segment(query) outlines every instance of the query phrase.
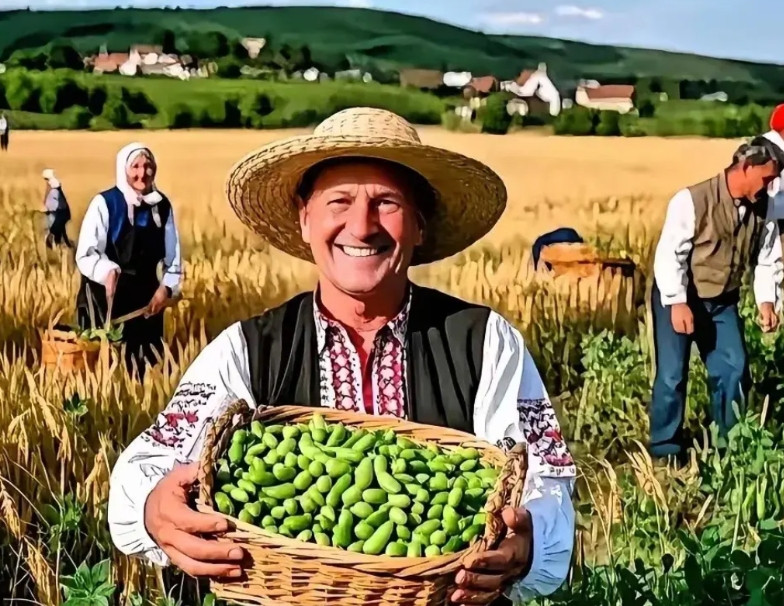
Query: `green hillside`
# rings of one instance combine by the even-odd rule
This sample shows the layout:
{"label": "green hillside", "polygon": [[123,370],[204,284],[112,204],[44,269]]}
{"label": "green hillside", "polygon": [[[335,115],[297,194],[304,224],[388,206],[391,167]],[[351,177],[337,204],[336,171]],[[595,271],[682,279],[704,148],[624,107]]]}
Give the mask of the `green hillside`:
{"label": "green hillside", "polygon": [[784,91],[784,65],[759,64],[660,51],[596,45],[532,36],[491,36],[418,17],[366,9],[318,7],[261,7],[206,10],[154,10],[132,9],[45,12],[17,11],[0,12],[0,54],[7,58],[13,50],[39,48],[59,38],[68,38],[81,52],[92,52],[105,42],[111,50],[126,50],[131,43],[162,43],[166,29],[174,33],[177,47],[181,48],[182,41],[195,32],[220,31],[232,41],[244,36],[269,37],[273,44],[308,45],[314,60],[327,69],[336,69],[347,64],[380,70],[396,70],[405,66],[453,70],[469,70],[477,74],[491,74],[508,79],[544,60],[558,86],[568,87],[581,77],[620,80],[639,77],[657,77],[671,79],[713,80],[751,84],[760,95],[773,97]]}

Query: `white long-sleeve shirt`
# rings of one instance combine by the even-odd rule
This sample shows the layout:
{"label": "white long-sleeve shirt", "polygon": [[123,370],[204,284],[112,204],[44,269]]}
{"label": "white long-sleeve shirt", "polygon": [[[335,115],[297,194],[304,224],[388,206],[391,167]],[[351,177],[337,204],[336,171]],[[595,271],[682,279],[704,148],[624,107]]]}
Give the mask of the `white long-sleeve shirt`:
{"label": "white long-sleeve shirt", "polygon": [[[654,261],[654,273],[656,282],[661,294],[662,305],[667,306],[687,302],[688,273],[689,255],[692,249],[696,226],[696,221],[693,200],[689,190],[685,188],[676,193],[670,201],[661,235],[656,249]],[[767,302],[773,303],[778,311],[781,305],[780,287],[784,271],[782,263],[782,251],[777,222],[773,219],[769,207],[768,216],[760,237],[760,248],[754,271],[753,290],[757,305]],[[741,205],[738,210],[742,217],[746,209]]]}
{"label": "white long-sleeve shirt", "polygon": [[[498,314],[491,312],[485,333],[483,362],[474,409],[473,427],[476,437],[497,444],[525,441],[528,446],[529,467],[522,503],[531,514],[533,525],[533,556],[531,570],[506,593],[509,598],[519,600],[552,593],[564,582],[570,566],[574,537],[575,515],[571,499],[576,473],[574,462],[560,434],[560,427],[539,373],[520,333]],[[143,556],[151,563],[166,566],[170,560],[145,531],[144,508],[148,495],[158,482],[177,462],[188,463],[199,459],[207,426],[232,400],[243,399],[254,407],[246,342],[239,323],[234,323],[206,346],[184,373],[171,400],[154,425],[137,437],[119,457],[111,475],[108,518],[111,535],[116,546],[125,554]]]}
{"label": "white long-sleeve shirt", "polygon": [[[93,198],[83,219],[76,251],[76,263],[79,270],[83,275],[97,283],[104,284],[110,272],[114,270],[120,270],[119,266],[108,258],[105,252],[107,243],[109,224],[108,208],[105,199],[99,194]],[[164,228],[165,244],[164,269],[161,284],[170,288],[174,297],[181,292],[182,264],[179,236],[174,219],[173,207],[171,208]]]}
{"label": "white long-sleeve shirt", "polygon": [[[784,219],[784,168],[779,177],[772,182],[768,190],[770,198],[771,218],[778,220]],[[784,152],[784,138],[776,131],[771,130],[764,134],[763,136],[774,143]]]}

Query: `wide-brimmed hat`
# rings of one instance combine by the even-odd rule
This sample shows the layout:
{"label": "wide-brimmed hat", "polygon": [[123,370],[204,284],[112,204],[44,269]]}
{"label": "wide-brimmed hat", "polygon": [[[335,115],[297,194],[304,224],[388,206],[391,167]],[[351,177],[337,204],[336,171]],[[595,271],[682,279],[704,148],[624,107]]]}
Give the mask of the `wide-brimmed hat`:
{"label": "wide-brimmed hat", "polygon": [[311,135],[296,136],[268,144],[245,156],[232,168],[226,185],[229,202],[242,222],[276,248],[301,259],[313,261],[310,248],[301,237],[296,193],[304,173],[315,164],[336,157],[358,157],[383,159],[403,165],[417,172],[428,181],[436,194],[435,208],[427,223],[423,244],[415,252],[412,265],[434,262],[460,252],[487,234],[499,219],[506,205],[507,193],[501,178],[483,163],[458,153],[421,143],[416,130],[405,120],[392,112],[371,108],[359,107],[340,111],[319,124]]}

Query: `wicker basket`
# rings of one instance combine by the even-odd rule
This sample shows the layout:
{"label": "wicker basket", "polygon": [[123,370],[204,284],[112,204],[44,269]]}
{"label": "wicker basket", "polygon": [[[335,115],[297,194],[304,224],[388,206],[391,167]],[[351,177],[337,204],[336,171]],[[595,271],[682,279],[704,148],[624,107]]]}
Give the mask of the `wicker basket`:
{"label": "wicker basket", "polygon": [[[445,428],[413,423],[386,416],[374,416],[328,409],[296,406],[265,407],[252,410],[241,400],[232,404],[208,430],[200,462],[197,508],[202,512],[220,515],[231,521],[236,528],[223,536],[246,549],[252,563],[246,568],[244,577],[238,580],[211,579],[211,589],[218,598],[248,604],[268,606],[440,606],[447,603],[450,590],[454,588],[454,577],[465,557],[476,552],[495,548],[506,532],[500,514],[506,503],[520,503],[527,467],[526,449],[523,444],[516,446],[507,456],[501,450],[466,433]],[[459,553],[420,558],[373,556],[286,538],[217,512],[213,507],[212,498],[215,461],[221,457],[235,430],[257,420],[263,423],[306,423],[316,411],[328,422],[341,422],[349,426],[371,430],[392,428],[396,433],[416,441],[434,441],[447,451],[461,444],[476,448],[483,459],[502,468],[495,487],[485,507],[487,519],[484,537]]]}
{"label": "wicker basket", "polygon": [[634,271],[635,265],[631,259],[602,257],[591,245],[580,243],[556,243],[543,248],[540,257],[540,263],[549,265],[554,276],[569,276],[575,278],[585,278],[599,275],[606,269],[620,269],[624,275],[631,275]]}
{"label": "wicker basket", "polygon": [[65,371],[73,371],[86,368],[90,369],[94,368],[100,356],[102,345],[97,342],[86,341],[78,338],[75,332],[70,330],[63,330],[53,327],[40,331],[41,345],[41,365],[48,369],[58,368]]}

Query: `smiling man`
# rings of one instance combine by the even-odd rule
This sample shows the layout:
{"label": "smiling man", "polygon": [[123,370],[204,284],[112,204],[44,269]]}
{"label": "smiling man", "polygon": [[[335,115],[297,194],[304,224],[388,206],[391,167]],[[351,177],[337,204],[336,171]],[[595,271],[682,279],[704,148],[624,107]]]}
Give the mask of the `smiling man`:
{"label": "smiling man", "polygon": [[398,116],[384,111],[357,107],[336,114],[317,127],[315,134],[271,143],[237,163],[228,182],[229,200],[243,222],[280,250],[315,263],[320,274],[316,292],[302,293],[262,315],[231,325],[201,352],[184,374],[166,411],[122,453],[112,473],[109,507],[110,530],[118,549],[163,565],[173,563],[191,575],[241,576],[242,549],[208,537],[227,528],[221,519],[195,512],[187,503],[208,424],[238,397],[254,406],[288,404],[320,406],[395,417],[466,431],[505,449],[520,441],[528,444],[529,469],[522,502],[503,512],[508,534],[498,548],[464,563],[450,600],[462,604],[487,604],[502,597],[521,598],[552,593],[565,579],[570,565],[574,534],[574,511],[570,500],[576,470],[542,381],[520,333],[494,311],[409,282],[409,266],[439,260],[461,251],[488,232],[506,207],[506,189],[496,173],[466,156],[421,144],[415,130]]}

